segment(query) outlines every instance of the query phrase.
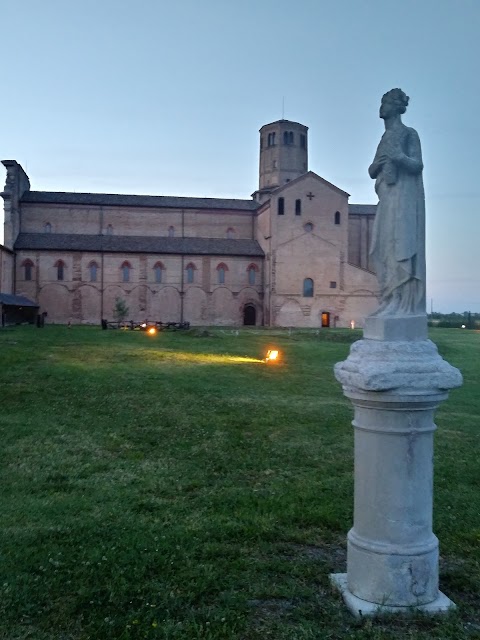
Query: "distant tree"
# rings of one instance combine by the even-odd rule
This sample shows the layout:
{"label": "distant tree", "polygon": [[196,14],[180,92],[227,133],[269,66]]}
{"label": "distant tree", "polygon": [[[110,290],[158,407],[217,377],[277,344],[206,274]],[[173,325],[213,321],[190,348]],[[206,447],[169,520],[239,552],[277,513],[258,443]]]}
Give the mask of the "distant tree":
{"label": "distant tree", "polygon": [[115,304],[113,310],[114,317],[117,322],[121,322],[125,320],[129,312],[129,308],[128,308],[124,299],[120,297],[115,297]]}
{"label": "distant tree", "polygon": [[435,312],[428,314],[428,318],[430,326],[435,326],[441,328],[459,328],[463,325],[469,329],[480,329],[480,313],[466,311],[462,313],[455,312],[445,313]]}

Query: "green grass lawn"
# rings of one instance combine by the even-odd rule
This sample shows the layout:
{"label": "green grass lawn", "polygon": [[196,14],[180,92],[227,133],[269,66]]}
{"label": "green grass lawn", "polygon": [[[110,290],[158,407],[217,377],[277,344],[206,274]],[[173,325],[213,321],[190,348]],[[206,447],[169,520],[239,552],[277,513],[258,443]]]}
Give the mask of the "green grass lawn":
{"label": "green grass lawn", "polygon": [[[459,605],[457,611],[445,617],[356,621],[345,609],[339,595],[330,589],[329,573],[346,570],[346,534],[352,523],[353,491],[353,448],[352,409],[333,376],[333,365],[347,356],[350,342],[361,334],[349,331],[302,332],[245,330],[236,335],[229,329],[160,334],[152,338],[143,333],[46,326],[43,330],[25,327],[0,330],[1,444],[0,638],[7,640],[198,639],[278,640],[408,638],[480,638],[480,429],[480,332],[432,329],[431,335],[443,356],[464,373],[464,387],[454,391],[436,415],[434,530],[441,542],[441,589]],[[284,357],[280,367],[258,363],[269,346],[279,346]]]}

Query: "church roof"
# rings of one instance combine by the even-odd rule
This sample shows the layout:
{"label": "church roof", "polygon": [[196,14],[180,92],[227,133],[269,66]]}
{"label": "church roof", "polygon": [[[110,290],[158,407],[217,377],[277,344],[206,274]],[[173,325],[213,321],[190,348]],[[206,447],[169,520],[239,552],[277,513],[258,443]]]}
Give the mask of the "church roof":
{"label": "church roof", "polygon": [[252,200],[209,198],[162,196],[117,194],[87,193],[62,192],[26,191],[20,201],[27,203],[70,204],[106,206],[121,206],[167,208],[212,209],[216,210],[255,211],[258,207],[258,203]]}
{"label": "church roof", "polygon": [[371,204],[350,204],[350,202],[348,206],[349,208],[349,214],[362,215],[375,215],[376,211],[377,205]]}
{"label": "church roof", "polygon": [[20,233],[14,246],[16,250],[88,251],[96,252],[174,254],[181,255],[224,255],[257,257],[263,257],[264,253],[257,241],[246,239],[159,237],[99,235],[77,234]]}
{"label": "church roof", "polygon": [[[290,189],[292,185],[294,185],[307,178],[312,177],[342,195],[344,195],[348,198],[350,194],[320,176],[311,170],[296,177],[284,184],[279,186],[272,190],[270,195],[278,195],[281,191]],[[259,207],[266,203],[262,203],[262,205],[258,205]]]}

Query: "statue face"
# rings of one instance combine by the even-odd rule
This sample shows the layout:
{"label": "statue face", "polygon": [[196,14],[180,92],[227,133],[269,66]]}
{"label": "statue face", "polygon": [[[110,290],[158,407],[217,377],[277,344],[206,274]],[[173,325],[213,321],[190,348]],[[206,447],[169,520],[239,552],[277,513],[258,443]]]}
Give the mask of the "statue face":
{"label": "statue face", "polygon": [[387,99],[388,100],[382,100],[379,112],[379,117],[383,119],[391,117],[397,113],[397,109],[393,102]]}

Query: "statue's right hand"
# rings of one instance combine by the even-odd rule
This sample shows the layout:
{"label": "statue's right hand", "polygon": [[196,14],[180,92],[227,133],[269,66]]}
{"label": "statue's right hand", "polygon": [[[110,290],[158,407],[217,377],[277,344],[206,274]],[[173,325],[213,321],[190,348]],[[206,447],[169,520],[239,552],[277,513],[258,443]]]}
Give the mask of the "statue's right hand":
{"label": "statue's right hand", "polygon": [[382,169],[383,165],[388,159],[385,155],[381,155],[381,156],[376,157],[371,165],[370,164],[369,170],[369,174],[371,178],[376,178]]}

